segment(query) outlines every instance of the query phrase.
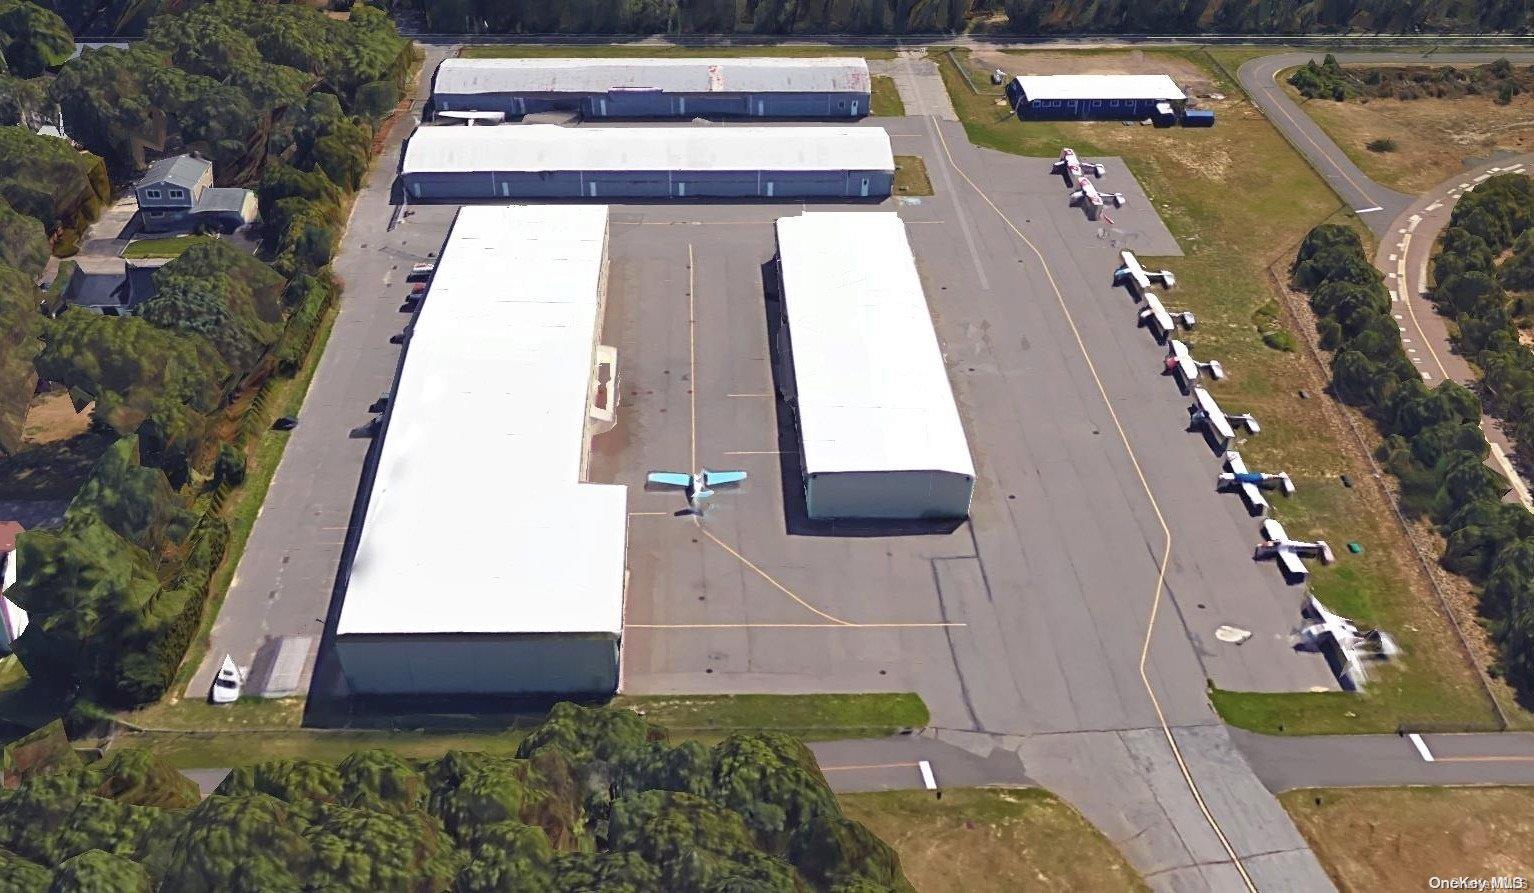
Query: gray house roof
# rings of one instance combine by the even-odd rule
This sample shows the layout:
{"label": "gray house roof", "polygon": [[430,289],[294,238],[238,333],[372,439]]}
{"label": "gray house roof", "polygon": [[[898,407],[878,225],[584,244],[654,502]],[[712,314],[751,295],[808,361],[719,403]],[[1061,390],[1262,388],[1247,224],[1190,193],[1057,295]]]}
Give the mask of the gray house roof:
{"label": "gray house roof", "polygon": [[186,155],[179,155],[158,160],[151,165],[145,175],[138,181],[141,185],[165,182],[191,189],[212,166],[210,161]]}
{"label": "gray house roof", "polygon": [[235,214],[243,213],[247,196],[251,191],[241,188],[207,188],[198,196],[193,209],[195,213],[224,212]]}

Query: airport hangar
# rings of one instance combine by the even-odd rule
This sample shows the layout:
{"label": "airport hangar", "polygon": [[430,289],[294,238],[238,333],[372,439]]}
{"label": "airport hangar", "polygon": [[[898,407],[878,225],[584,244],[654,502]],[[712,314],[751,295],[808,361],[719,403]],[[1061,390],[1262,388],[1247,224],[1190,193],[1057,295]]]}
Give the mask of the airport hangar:
{"label": "airport hangar", "polygon": [[821,58],[647,59],[563,58],[539,59],[447,59],[438,67],[433,84],[433,106],[435,111],[492,111],[511,116],[554,110],[576,111],[588,118],[748,116],[752,117],[862,117],[870,112],[871,80],[865,59],[858,57]]}
{"label": "airport hangar", "polygon": [[484,127],[421,127],[411,136],[402,158],[400,175],[409,199],[422,202],[541,198],[689,198],[866,199],[881,200],[891,195],[895,163],[888,133],[876,127],[736,127],[714,126],[646,127],[567,127],[539,124]]}
{"label": "airport hangar", "polygon": [[1187,97],[1170,76],[1164,75],[1044,75],[1015,77],[1006,88],[1007,97],[1020,118],[1042,120],[1067,119],[1144,119],[1165,115],[1174,117],[1181,112]]}
{"label": "airport hangar", "polygon": [[905,228],[898,215],[891,212],[808,212],[777,220],[778,264],[791,371],[788,388],[797,414],[807,513],[811,518],[939,519],[967,517],[976,473]]}
{"label": "airport hangar", "polygon": [[335,650],[352,692],[362,695],[493,695],[610,693],[616,689],[625,579],[626,487],[585,482],[596,352],[605,300],[608,219],[605,205],[465,207],[459,211],[410,336],[380,432],[377,461],[336,628]]}

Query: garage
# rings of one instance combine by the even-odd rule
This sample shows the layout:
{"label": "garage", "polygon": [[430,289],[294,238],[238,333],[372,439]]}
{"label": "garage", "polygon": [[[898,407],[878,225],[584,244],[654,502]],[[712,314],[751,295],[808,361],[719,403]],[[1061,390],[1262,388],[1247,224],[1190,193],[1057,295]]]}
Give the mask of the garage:
{"label": "garage", "polygon": [[967,517],[976,474],[904,224],[896,214],[887,212],[811,212],[777,220],[779,282],[787,338],[781,339],[797,418],[807,515],[811,518],[943,519]]}
{"label": "garage", "polygon": [[352,693],[364,696],[437,695],[607,695],[617,688],[625,568],[626,488],[586,482],[588,423],[605,291],[607,208],[587,205],[530,206],[464,207],[456,218],[411,332],[378,437],[377,458],[365,483],[365,510],[336,628],[335,651]]}
{"label": "garage", "polygon": [[534,198],[725,198],[871,200],[887,199],[893,186],[894,159],[888,133],[877,127],[730,127],[714,126],[642,127],[563,127],[545,124],[486,127],[420,127],[408,141],[401,167],[401,181],[411,200],[423,202]]}
{"label": "garage", "polygon": [[790,58],[784,57],[736,58],[510,58],[498,59],[450,58],[441,63],[434,78],[432,103],[435,111],[501,111],[511,116],[554,110],[574,111],[591,118],[757,117],[766,118],[858,118],[869,114],[871,83],[866,61],[859,57]]}

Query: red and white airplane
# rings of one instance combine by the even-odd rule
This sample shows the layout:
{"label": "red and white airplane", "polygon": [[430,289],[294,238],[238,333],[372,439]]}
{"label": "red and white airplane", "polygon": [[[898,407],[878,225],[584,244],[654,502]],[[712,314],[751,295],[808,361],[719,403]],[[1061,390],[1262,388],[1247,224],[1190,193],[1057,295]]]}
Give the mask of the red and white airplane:
{"label": "red and white airplane", "polygon": [[1254,560],[1276,559],[1288,580],[1299,581],[1308,577],[1308,570],[1300,557],[1319,557],[1324,564],[1332,564],[1336,559],[1329,545],[1323,541],[1309,542],[1290,539],[1283,527],[1276,519],[1268,518],[1262,524],[1263,541],[1258,544],[1254,552]]}
{"label": "red and white airplane", "polygon": [[1201,362],[1195,360],[1186,344],[1176,338],[1169,338],[1168,343],[1168,354],[1164,361],[1165,374],[1173,375],[1180,379],[1183,385],[1191,387],[1206,371],[1213,380],[1224,380],[1225,374],[1222,364],[1217,360]]}
{"label": "red and white airplane", "polygon": [[1084,171],[1089,170],[1098,178],[1104,177],[1106,170],[1105,166],[1099,163],[1083,162],[1078,158],[1074,150],[1068,147],[1063,148],[1058,159],[1054,163],[1051,170],[1051,174],[1063,174],[1068,177],[1071,183],[1077,183],[1084,175]]}
{"label": "red and white airplane", "polygon": [[1100,193],[1085,176],[1080,176],[1076,182],[1078,189],[1070,194],[1070,202],[1072,206],[1079,204],[1085,209],[1089,220],[1096,221],[1101,217],[1110,223],[1114,222],[1104,212],[1105,201],[1112,201],[1114,207],[1121,207],[1127,202],[1123,193]]}

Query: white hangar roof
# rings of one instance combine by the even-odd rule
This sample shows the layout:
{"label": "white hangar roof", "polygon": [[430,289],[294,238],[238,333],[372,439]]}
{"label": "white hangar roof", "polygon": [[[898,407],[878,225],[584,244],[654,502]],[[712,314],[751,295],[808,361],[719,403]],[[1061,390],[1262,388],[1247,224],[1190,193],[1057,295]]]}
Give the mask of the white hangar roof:
{"label": "white hangar roof", "polygon": [[1027,100],[1091,100],[1095,99],[1182,100],[1187,97],[1169,75],[1048,75],[1044,76],[1019,76],[1015,79]]}
{"label": "white hangar roof", "polygon": [[581,482],[588,403],[604,276],[607,228],[606,206],[466,206],[458,214],[411,335],[382,436],[381,452],[338,626],[338,634],[517,633],[620,633],[621,629],[627,488]]}
{"label": "white hangar roof", "polygon": [[866,61],[861,57],[769,58],[602,58],[444,59],[437,71],[433,93],[459,95],[482,93],[600,93],[622,90],[655,90],[680,93],[757,93],[780,92],[813,93],[831,92],[870,93],[871,83]]}
{"label": "white hangar roof", "polygon": [[809,212],[777,220],[777,235],[806,473],[940,470],[974,477],[974,466],[904,225],[892,212]]}
{"label": "white hangar roof", "polygon": [[879,127],[740,127],[728,126],[634,127],[566,127],[544,123],[483,127],[419,127],[406,145],[401,173],[588,171],[726,171],[869,170],[894,171],[894,158],[888,134]]}

